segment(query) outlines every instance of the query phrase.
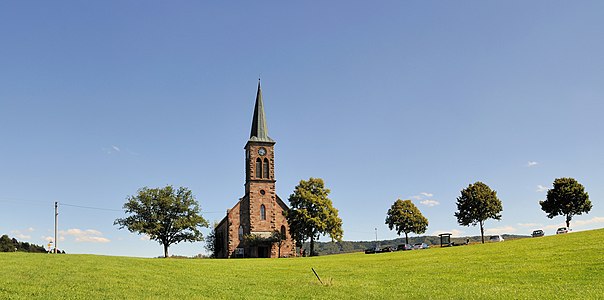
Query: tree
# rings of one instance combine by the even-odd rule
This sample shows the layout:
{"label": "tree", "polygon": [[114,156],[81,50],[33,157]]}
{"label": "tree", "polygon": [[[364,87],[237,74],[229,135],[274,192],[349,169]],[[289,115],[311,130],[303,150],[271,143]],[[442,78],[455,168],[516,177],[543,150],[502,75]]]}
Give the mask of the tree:
{"label": "tree", "polygon": [[588,193],[584,191],[584,186],[572,178],[559,178],[554,180],[553,189],[548,190],[546,200],[539,202],[543,211],[547,213],[547,217],[550,218],[561,215],[566,217],[566,226],[570,229],[570,222],[574,215],[580,215],[583,213],[587,213],[591,210],[592,206]]}
{"label": "tree", "polygon": [[311,256],[315,254],[314,249],[314,242],[322,235],[329,235],[332,240],[341,241],[343,234],[342,225],[342,221],[338,216],[338,210],[332,206],[332,202],[328,197],[330,190],[324,187],[323,179],[311,177],[308,181],[303,180],[294,188],[294,193],[289,196],[289,200],[291,208],[284,213],[288,221],[291,236],[298,244],[302,244],[306,239],[310,239],[310,248]]}
{"label": "tree", "polygon": [[215,233],[216,228],[214,226],[208,234],[204,239],[205,243],[205,248],[210,254],[210,258],[215,258],[216,256],[216,231]]}
{"label": "tree", "polygon": [[167,186],[163,188],[149,188],[145,187],[139,190],[137,196],[129,196],[126,203],[123,206],[125,213],[130,215],[124,218],[119,218],[115,220],[114,225],[120,225],[119,229],[126,228],[131,232],[135,232],[147,235],[149,238],[158,242],[164,247],[164,257],[168,257],[168,249],[170,245],[185,241],[188,242],[203,241],[203,236],[199,229],[201,227],[208,227],[208,222],[201,216],[199,206],[191,191],[182,186],[177,191],[171,186]]}
{"label": "tree", "polygon": [[216,258],[216,254],[220,249],[220,245],[217,243],[221,242],[217,239],[216,233],[217,225],[218,227],[219,223],[220,222],[214,221],[212,228],[208,234],[204,239],[205,243],[205,248],[210,254],[210,258]]}
{"label": "tree", "polygon": [[2,235],[0,238],[0,252],[11,252],[15,251],[15,245],[12,240],[7,236],[9,235]]}
{"label": "tree", "polygon": [[396,229],[398,236],[403,232],[405,233],[405,243],[408,244],[408,233],[413,232],[417,234],[421,234],[425,233],[428,225],[428,220],[423,216],[418,208],[413,204],[411,200],[402,200],[398,199],[387,212],[387,217],[384,223],[389,226],[389,230]]}
{"label": "tree", "polygon": [[458,210],[455,214],[460,225],[465,226],[480,224],[480,226],[482,241],[484,244],[484,222],[488,219],[493,218],[491,219],[501,220],[501,216],[500,212],[503,210],[501,201],[497,198],[496,191],[491,190],[487,185],[481,182],[477,182],[469,185],[469,187],[461,191],[461,196],[457,198],[457,206]]}

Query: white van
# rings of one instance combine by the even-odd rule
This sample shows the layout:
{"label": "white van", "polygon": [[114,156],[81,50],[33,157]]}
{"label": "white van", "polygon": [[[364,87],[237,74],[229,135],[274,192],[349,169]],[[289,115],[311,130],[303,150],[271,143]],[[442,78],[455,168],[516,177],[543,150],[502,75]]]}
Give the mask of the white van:
{"label": "white van", "polygon": [[494,235],[490,237],[489,241],[492,242],[503,242],[504,240],[502,236],[500,235]]}

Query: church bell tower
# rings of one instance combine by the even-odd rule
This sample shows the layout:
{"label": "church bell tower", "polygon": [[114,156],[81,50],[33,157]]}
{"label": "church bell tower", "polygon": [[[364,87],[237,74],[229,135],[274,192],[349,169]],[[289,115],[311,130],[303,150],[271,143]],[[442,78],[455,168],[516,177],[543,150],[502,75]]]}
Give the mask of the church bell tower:
{"label": "church bell tower", "polygon": [[[232,209],[227,210],[227,216],[215,227],[217,243],[216,257],[285,257],[295,255],[295,245],[290,235],[287,220],[284,214],[289,208],[276,194],[275,183],[275,156],[274,151],[275,141],[268,136],[268,130],[264,108],[261,86],[259,80],[255,103],[250,136],[244,147],[245,153],[245,194],[239,200]],[[277,232],[281,238],[280,243],[274,243],[274,237]],[[249,242],[248,237],[255,237],[254,243]]]}
{"label": "church bell tower", "polygon": [[249,139],[244,148],[246,157],[246,173],[245,190],[247,195],[253,190],[257,190],[263,195],[272,190],[274,194],[275,181],[274,170],[274,149],[275,141],[268,136],[268,130],[264,110],[261,87],[259,81],[257,92],[251,130]]}

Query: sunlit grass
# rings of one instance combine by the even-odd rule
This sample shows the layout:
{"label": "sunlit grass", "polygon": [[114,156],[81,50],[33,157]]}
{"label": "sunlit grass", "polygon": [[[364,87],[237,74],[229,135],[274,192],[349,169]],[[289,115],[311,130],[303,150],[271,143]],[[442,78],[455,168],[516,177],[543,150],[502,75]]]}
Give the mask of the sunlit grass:
{"label": "sunlit grass", "polygon": [[[0,299],[167,299],[231,299],[236,298],[259,299],[263,298],[276,299],[389,299],[409,297],[418,298],[465,299],[602,299],[604,292],[604,229],[556,236],[508,241],[497,243],[367,255],[360,253],[308,258],[211,260],[207,259],[151,259],[86,255],[59,255],[12,253],[0,253]],[[325,284],[320,284],[310,268],[315,269]]]}

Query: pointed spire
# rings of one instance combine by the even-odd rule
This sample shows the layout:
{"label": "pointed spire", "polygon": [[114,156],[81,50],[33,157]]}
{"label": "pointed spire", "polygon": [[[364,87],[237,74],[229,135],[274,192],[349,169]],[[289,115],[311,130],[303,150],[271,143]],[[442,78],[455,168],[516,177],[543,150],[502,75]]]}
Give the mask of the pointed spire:
{"label": "pointed spire", "polygon": [[258,84],[257,93],[252,124],[250,136],[250,141],[274,142],[268,135],[268,128],[266,124],[266,119],[264,111],[260,81],[259,78]]}

